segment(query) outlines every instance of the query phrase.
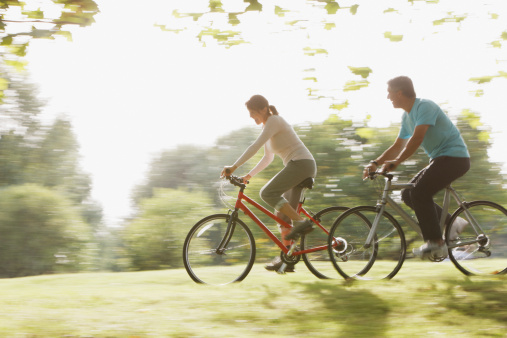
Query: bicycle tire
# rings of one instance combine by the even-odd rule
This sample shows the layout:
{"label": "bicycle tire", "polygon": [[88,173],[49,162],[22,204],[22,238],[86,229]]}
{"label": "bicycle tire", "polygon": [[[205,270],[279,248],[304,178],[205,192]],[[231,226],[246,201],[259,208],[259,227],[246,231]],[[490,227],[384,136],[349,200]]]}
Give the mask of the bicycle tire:
{"label": "bicycle tire", "polygon": [[467,209],[483,231],[477,234],[471,225],[467,224],[455,240],[450,239],[452,226],[459,216],[466,219],[463,207],[458,208],[451,217],[445,231],[446,242],[449,248],[449,259],[453,262],[457,269],[468,276],[475,275],[505,274],[507,271],[507,210],[498,204],[490,201],[479,200],[467,203]]}
{"label": "bicycle tire", "polygon": [[236,218],[235,223],[235,227],[232,236],[223,253],[217,253],[216,248],[222,240],[226,232],[231,215],[225,214],[216,214],[205,217],[194,225],[190,230],[185,240],[183,248],[183,261],[186,271],[194,282],[215,285],[222,285],[241,281],[248,275],[255,261],[256,250],[254,238],[249,228],[240,219]]}
{"label": "bicycle tire", "polygon": [[[404,234],[399,224],[393,216],[384,211],[381,217],[373,240],[373,244],[368,247],[365,246],[366,241],[374,220],[379,211],[376,207],[366,206],[359,206],[345,211],[336,221],[331,229],[328,240],[328,247],[329,255],[333,265],[340,275],[346,279],[363,279],[372,280],[393,278],[402,267],[406,254],[406,243]],[[335,237],[341,237],[346,241],[347,247],[344,253],[337,253],[331,245]]]}
{"label": "bicycle tire", "polygon": [[[337,274],[336,270],[331,262],[327,248],[328,240],[328,233],[316,226],[315,230],[302,236],[300,245],[301,250],[305,250],[317,247],[324,247],[322,250],[304,254],[302,256],[304,262],[309,271],[319,279],[335,279],[342,276]],[[313,217],[316,220],[329,232],[336,219],[345,211],[350,209],[346,207],[334,206],[323,209],[316,213]]]}

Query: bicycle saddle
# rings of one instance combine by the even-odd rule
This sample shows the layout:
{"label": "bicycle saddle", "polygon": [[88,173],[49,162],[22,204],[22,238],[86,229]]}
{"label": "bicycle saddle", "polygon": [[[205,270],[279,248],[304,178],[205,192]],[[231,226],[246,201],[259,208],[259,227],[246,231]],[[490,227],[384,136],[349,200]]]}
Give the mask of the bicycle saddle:
{"label": "bicycle saddle", "polygon": [[300,183],[297,185],[302,188],[312,189],[313,187],[314,182],[314,178],[308,177]]}

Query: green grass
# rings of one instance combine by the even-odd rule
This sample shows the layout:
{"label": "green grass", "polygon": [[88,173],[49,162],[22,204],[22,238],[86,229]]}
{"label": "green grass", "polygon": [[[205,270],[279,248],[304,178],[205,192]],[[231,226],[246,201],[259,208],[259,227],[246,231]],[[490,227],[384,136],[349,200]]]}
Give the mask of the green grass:
{"label": "green grass", "polygon": [[256,264],[248,277],[240,283],[218,287],[194,284],[183,270],[176,270],[141,272],[56,275],[0,280],[0,337],[290,337],[424,337],[428,336],[505,337],[507,333],[507,277],[466,277],[448,263],[406,262],[398,275],[391,281],[347,282],[341,279],[331,280],[319,280],[309,273],[301,261],[295,274],[279,275],[265,271],[260,263]]}

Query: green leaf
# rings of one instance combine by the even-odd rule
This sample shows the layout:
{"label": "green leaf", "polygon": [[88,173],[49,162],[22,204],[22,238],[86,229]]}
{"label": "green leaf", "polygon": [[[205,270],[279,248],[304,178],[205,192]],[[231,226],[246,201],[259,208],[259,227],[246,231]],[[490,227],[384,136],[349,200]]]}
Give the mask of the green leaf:
{"label": "green leaf", "polygon": [[372,72],[371,68],[367,67],[353,67],[349,66],[348,68],[352,71],[353,74],[358,75],[365,79],[369,76]]}
{"label": "green leaf", "polygon": [[480,77],[470,78],[469,81],[475,82],[479,84],[491,82],[494,77],[495,76],[484,76]]}
{"label": "green leaf", "polygon": [[336,28],[336,24],[334,23],[325,23],[324,28],[324,29],[329,30]]}
{"label": "green leaf", "polygon": [[32,32],[29,34],[34,38],[51,38],[55,32],[56,31],[51,30],[47,30],[35,29],[33,26],[32,28]]}
{"label": "green leaf", "polygon": [[209,4],[210,12],[221,13],[225,12],[224,11],[222,7],[223,6],[221,1],[219,0],[210,0]]}
{"label": "green leaf", "polygon": [[280,17],[284,17],[286,15],[284,14],[290,11],[288,10],[282,9],[281,7],[277,6],[275,6],[275,11],[274,9],[275,15],[276,15]]}
{"label": "green leaf", "polygon": [[58,31],[55,34],[55,35],[59,35],[64,37],[68,40],[67,41],[71,42],[73,40],[72,37],[72,33],[68,31]]}
{"label": "green leaf", "polygon": [[24,11],[21,13],[27,16],[27,17],[31,19],[40,20],[44,19],[44,12],[40,10],[40,7],[38,10],[34,11]]}
{"label": "green leaf", "polygon": [[263,7],[262,6],[257,0],[244,0],[244,2],[251,4],[244,10],[247,11],[257,11],[261,12]]}
{"label": "green leaf", "polygon": [[467,18],[465,17],[467,16],[460,16],[452,15],[454,16],[449,16],[438,20],[434,20],[433,23],[433,25],[441,25],[445,23],[459,23]]}
{"label": "green leaf", "polygon": [[347,99],[345,102],[338,104],[334,104],[330,105],[330,109],[334,109],[339,111],[348,107],[349,105],[349,103]]}
{"label": "green leaf", "polygon": [[236,25],[240,24],[240,19],[239,21],[238,14],[240,13],[229,13],[228,16],[229,18],[228,23],[232,25],[232,26],[236,26]]}
{"label": "green leaf", "polygon": [[484,90],[480,89],[472,92],[470,93],[472,93],[474,97],[480,97],[484,95]]}
{"label": "green leaf", "polygon": [[22,57],[26,55],[26,51],[27,49],[28,43],[24,43],[26,44],[21,44],[11,45],[8,47],[10,52],[11,53],[17,56]]}
{"label": "green leaf", "polygon": [[369,84],[370,83],[366,80],[362,80],[358,81],[349,81],[346,83],[344,88],[343,91],[352,91],[359,90],[364,87],[367,87]]}
{"label": "green leaf", "polygon": [[1,42],[0,45],[7,46],[7,45],[11,45],[13,40],[13,36],[12,35],[8,35],[4,37],[3,37]]}
{"label": "green leaf", "polygon": [[356,4],[356,5],[351,6],[350,9],[351,14],[354,15],[357,13],[357,8],[358,10],[359,5]]}
{"label": "green leaf", "polygon": [[385,32],[383,36],[393,42],[398,42],[402,41],[403,37],[403,35],[394,35],[390,32]]}
{"label": "green leaf", "polygon": [[16,71],[21,72],[26,70],[26,66],[28,63],[27,61],[13,60],[4,60],[4,63],[9,66],[15,69]]}
{"label": "green leaf", "polygon": [[328,14],[333,15],[337,13],[337,12],[340,8],[339,4],[334,1],[333,1],[326,3],[325,9],[327,10]]}
{"label": "green leaf", "polygon": [[309,47],[305,47],[303,50],[306,55],[313,56],[317,54],[328,54],[327,50],[323,49],[314,49]]}
{"label": "green leaf", "polygon": [[495,48],[501,48],[502,46],[501,42],[499,41],[495,41],[491,42],[491,45]]}

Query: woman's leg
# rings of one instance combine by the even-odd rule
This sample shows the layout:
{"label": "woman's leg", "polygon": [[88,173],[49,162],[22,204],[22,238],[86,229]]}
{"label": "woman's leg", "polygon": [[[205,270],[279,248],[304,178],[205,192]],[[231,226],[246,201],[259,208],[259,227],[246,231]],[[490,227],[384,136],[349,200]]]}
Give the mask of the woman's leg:
{"label": "woman's leg", "polygon": [[[315,177],[316,171],[316,166],[313,160],[290,161],[285,168],[281,171],[262,188],[260,194],[262,199],[271,206],[275,208],[276,215],[289,224],[294,220],[298,221],[303,219],[297,214],[296,209],[300,199],[302,190],[298,185],[305,179],[309,177]],[[281,226],[280,227],[283,243],[290,246],[290,241],[285,241],[285,237],[291,229]]]}
{"label": "woman's leg", "polygon": [[[292,221],[290,217],[286,216],[284,212],[287,212],[287,207],[285,206],[290,206],[294,211],[299,220],[303,219],[297,214],[296,210],[301,198],[302,190],[299,186],[295,186],[295,187],[284,193],[283,196],[287,201],[288,203],[283,206],[280,211],[276,211],[276,215],[289,224],[291,224]],[[280,225],[279,227],[283,244],[287,246],[291,244],[291,240],[285,240],[285,236],[291,231],[291,228]]]}
{"label": "woman's leg", "polygon": [[[299,160],[297,161],[290,161],[284,169],[283,169],[276,175],[261,189],[260,196],[266,203],[283,213],[292,220],[300,220],[299,216],[289,202],[283,195],[295,187],[305,179],[309,177],[315,177],[316,171],[316,166],[314,160]],[[296,201],[301,196],[293,196]]]}

